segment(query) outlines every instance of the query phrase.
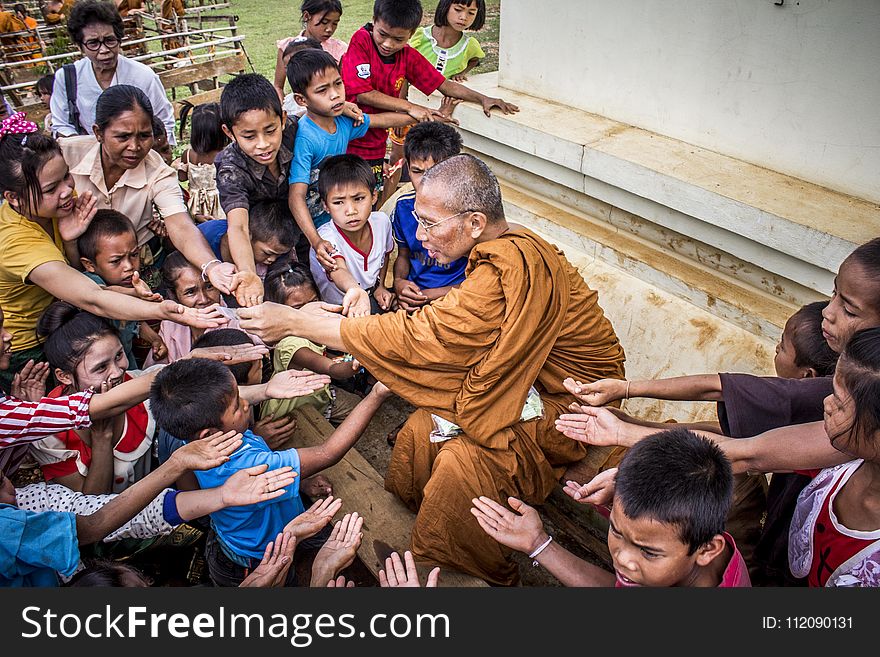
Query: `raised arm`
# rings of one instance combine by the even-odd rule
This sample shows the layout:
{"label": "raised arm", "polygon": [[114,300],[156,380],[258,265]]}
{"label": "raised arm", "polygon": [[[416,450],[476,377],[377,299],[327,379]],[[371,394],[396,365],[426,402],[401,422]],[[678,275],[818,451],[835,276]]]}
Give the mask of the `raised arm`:
{"label": "raised arm", "polygon": [[774,429],[751,438],[731,439],[721,443],[721,448],[731,461],[735,473],[748,472],[781,472],[797,470],[807,470],[831,467],[852,460],[852,457],[837,450],[832,446],[824,428],[823,422],[813,422]]}
{"label": "raised arm", "polygon": [[585,404],[592,406],[602,406],[622,399],[639,397],[683,401],[722,401],[721,377],[717,374],[702,374],[672,378],[651,380],[635,380],[629,381],[614,379],[604,379],[591,383],[584,384],[569,378],[562,382],[567,390]]}
{"label": "raised arm", "polygon": [[[204,265],[209,264],[204,269],[205,274],[211,282],[213,286],[225,294],[229,294],[235,267],[230,263],[218,262],[206,239],[188,213],[178,213],[164,218],[170,240],[189,262],[201,270]],[[248,240],[248,247],[251,251],[251,259],[253,258],[252,249]]]}

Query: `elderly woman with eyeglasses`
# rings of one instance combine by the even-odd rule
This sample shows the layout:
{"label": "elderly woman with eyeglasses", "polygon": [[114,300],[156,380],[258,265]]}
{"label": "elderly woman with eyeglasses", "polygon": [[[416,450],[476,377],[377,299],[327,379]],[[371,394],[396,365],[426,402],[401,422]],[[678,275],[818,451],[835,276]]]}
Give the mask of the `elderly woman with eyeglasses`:
{"label": "elderly woman with eyeglasses", "polygon": [[[142,89],[151,102],[155,114],[166,127],[169,143],[174,144],[175,121],[172,106],[157,74],[145,65],[119,54],[124,31],[122,19],[118,11],[112,4],[95,0],[80,0],[72,9],[67,27],[72,40],[80,50],[84,57],[73,65],[73,70],[67,73],[64,68],[57,70],[50,106],[54,133],[59,137],[93,134],[96,99],[109,87],[120,84],[128,84]],[[68,92],[68,78],[76,84]]]}

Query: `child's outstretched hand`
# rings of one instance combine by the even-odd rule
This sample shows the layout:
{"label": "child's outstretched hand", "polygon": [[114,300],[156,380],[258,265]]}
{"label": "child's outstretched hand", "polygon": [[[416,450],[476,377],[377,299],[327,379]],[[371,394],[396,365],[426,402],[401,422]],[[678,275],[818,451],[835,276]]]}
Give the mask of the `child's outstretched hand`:
{"label": "child's outstretched hand", "polygon": [[493,98],[484,96],[481,100],[481,105],[486,116],[491,116],[491,109],[498,108],[504,115],[520,112],[518,107],[499,98]]}
{"label": "child's outstretched hand", "polygon": [[386,311],[390,309],[394,303],[395,297],[394,293],[384,286],[380,285],[374,289],[373,295],[380,307],[381,308]]}
{"label": "child's outstretched hand", "polygon": [[334,515],[339,511],[342,505],[341,499],[330,496],[316,502],[308,509],[289,522],[284,531],[289,532],[300,541],[315,535],[329,523]]}
{"label": "child's outstretched hand", "polygon": [[513,512],[488,497],[472,498],[473,506],[470,510],[483,530],[501,544],[529,555],[548,538],[537,510],[516,498],[509,496],[507,501]]}
{"label": "child's outstretched hand", "polygon": [[272,399],[287,399],[307,395],[321,389],[330,383],[330,377],[326,375],[320,375],[308,370],[287,370],[276,374],[271,378],[266,388],[266,395]]}
{"label": "child's outstretched hand", "polygon": [[616,415],[606,408],[595,408],[573,404],[569,407],[576,413],[560,415],[555,424],[557,431],[576,441],[598,446],[620,446],[621,421]]}
{"label": "child's outstretched hand", "polygon": [[11,384],[11,396],[24,401],[34,402],[38,402],[45,396],[46,390],[46,384],[49,372],[49,366],[47,362],[35,363],[31,358],[20,372],[16,373]]}
{"label": "child's outstretched hand", "polygon": [[265,550],[264,556],[260,564],[240,583],[239,587],[255,587],[266,588],[283,586],[286,580],[289,569],[293,562],[293,556],[297,542],[295,537],[286,532],[277,534],[275,541],[269,542]]}
{"label": "child's outstretched hand", "polygon": [[443,96],[438,111],[445,116],[451,119],[455,109],[463,100],[449,96]]}
{"label": "child's outstretched hand", "polygon": [[602,506],[610,504],[614,496],[617,467],[599,473],[589,482],[582,485],[574,481],[567,481],[564,488],[564,492],[578,503]]}
{"label": "child's outstretched hand", "polygon": [[163,297],[159,293],[153,292],[147,283],[142,280],[138,271],[135,271],[132,275],[132,286],[135,293],[139,298],[149,301],[156,302],[162,301]]}
{"label": "child's outstretched hand", "polygon": [[354,126],[358,126],[362,124],[364,120],[363,111],[354,103],[346,101],[343,106],[343,110],[342,115],[351,118]]}
{"label": "child's outstretched hand", "polygon": [[336,578],[329,580],[327,584],[327,588],[355,588],[355,582],[347,580],[344,576],[341,575]]}
{"label": "child's outstretched hand", "polygon": [[233,431],[227,432],[217,432],[203,439],[191,441],[173,452],[169,460],[175,460],[180,467],[186,470],[207,470],[221,465],[229,460],[229,456],[243,443],[241,433]]}
{"label": "child's outstretched hand", "polygon": [[[418,571],[411,551],[405,551],[403,561],[397,552],[392,552],[385,562],[385,569],[380,569],[379,574],[380,588],[421,587]],[[440,568],[436,567],[429,572],[425,588],[436,588],[439,582]]]}
{"label": "child's outstretched hand", "polygon": [[166,319],[195,328],[214,328],[226,325],[230,321],[219,309],[216,304],[206,308],[189,308],[171,300],[164,300],[158,304],[163,315],[162,319]]}
{"label": "child's outstretched hand", "polygon": [[264,296],[264,291],[263,282],[256,273],[244,270],[236,272],[233,277],[230,289],[235,295],[236,300],[242,307],[251,307],[262,303]]}
{"label": "child's outstretched hand", "polygon": [[401,279],[399,278],[394,280],[394,287],[400,307],[406,311],[411,312],[425,305],[428,301],[427,297],[415,283],[407,279]]}
{"label": "child's outstretched hand", "polygon": [[571,378],[566,378],[563,382],[564,387],[581,402],[590,406],[603,406],[618,400],[622,399],[626,396],[627,380],[609,379],[602,379],[592,383],[584,384]]}
{"label": "child's outstretched hand", "polygon": [[274,499],[281,496],[286,492],[284,488],[294,483],[297,474],[290,465],[267,472],[268,463],[240,470],[229,477],[219,488],[222,501],[225,507],[236,506],[246,506]]}
{"label": "child's outstretched hand", "polygon": [[168,354],[168,350],[166,345],[162,339],[157,336],[155,340],[150,343],[153,355],[154,360],[157,362],[162,361]]}
{"label": "child's outstretched hand", "polygon": [[311,587],[322,587],[335,578],[338,573],[353,563],[363,536],[362,532],[363,518],[355,512],[344,516],[342,520],[335,525],[330,537],[317,553],[313,562]]}
{"label": "child's outstretched hand", "polygon": [[217,361],[229,365],[260,360],[269,352],[268,348],[264,345],[242,344],[244,345],[231,345],[223,346],[205,347],[194,349],[182,358],[202,358]]}
{"label": "child's outstretched hand", "polygon": [[261,437],[272,450],[276,451],[286,444],[292,439],[296,432],[297,426],[297,421],[295,416],[291,415],[278,418],[266,417],[255,423],[252,432]]}
{"label": "child's outstretched hand", "polygon": [[369,296],[366,290],[358,287],[353,287],[346,292],[343,298],[342,305],[342,314],[348,317],[360,317],[370,315],[371,310]]}

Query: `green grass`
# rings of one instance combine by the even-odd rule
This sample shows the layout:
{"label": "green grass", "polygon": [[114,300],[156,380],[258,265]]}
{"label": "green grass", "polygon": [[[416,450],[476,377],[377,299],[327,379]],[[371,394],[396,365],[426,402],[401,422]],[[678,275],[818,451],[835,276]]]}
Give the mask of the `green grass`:
{"label": "green grass", "polygon": [[[301,3],[297,0],[283,0],[272,2],[264,0],[231,0],[231,10],[238,17],[238,34],[246,36],[245,47],[256,71],[272,79],[276,60],[276,40],[297,34],[302,30],[298,8]],[[487,0],[488,14],[486,26],[476,35],[487,54],[486,59],[476,73],[497,70],[498,19],[501,0]],[[344,12],[335,36],[347,42],[353,33],[371,19],[373,0],[343,0]],[[425,16],[424,25],[432,22],[437,0],[422,0]],[[220,10],[224,13],[230,10]]]}

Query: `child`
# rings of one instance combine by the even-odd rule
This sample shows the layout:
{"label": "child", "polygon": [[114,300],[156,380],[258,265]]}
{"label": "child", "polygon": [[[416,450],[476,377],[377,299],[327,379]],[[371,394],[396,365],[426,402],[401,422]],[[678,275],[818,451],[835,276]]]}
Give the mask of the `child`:
{"label": "child", "polygon": [[460,82],[466,81],[468,72],[476,67],[485,55],[478,41],[472,36],[465,37],[464,30],[480,31],[484,25],[486,9],[484,0],[440,0],[435,11],[433,26],[420,27],[410,40],[410,45],[423,55],[444,77]]}
{"label": "child", "polygon": [[833,393],[825,401],[824,426],[832,447],[855,459],[839,466],[822,470],[799,496],[790,531],[788,553],[791,570],[795,577],[806,577],[810,586],[880,586],[880,514],[875,484],[880,474],[880,451],[877,443],[880,432],[880,327],[857,332],[847,344],[836,369],[833,381]]}
{"label": "child", "polygon": [[[289,61],[296,53],[306,49],[322,50],[320,42],[310,37],[298,36],[292,38],[281,53],[279,50],[279,61],[276,66],[275,86],[282,100],[282,107],[289,116],[299,118],[305,114],[306,108],[296,103],[292,92],[285,95],[284,90],[287,79],[286,72]],[[348,104],[355,109],[356,105]]]}
{"label": "child", "polygon": [[[50,110],[50,102],[54,84],[54,75],[45,75],[38,80],[36,86],[37,93],[40,97],[41,101],[46,109]],[[44,131],[50,133],[52,124],[51,119],[51,111],[48,112],[44,118],[43,127]]]}
{"label": "child", "polygon": [[[405,112],[418,122],[434,119],[445,115],[399,97],[402,86],[407,81],[428,96],[438,90],[444,95],[480,104],[488,117],[492,108],[496,107],[506,114],[517,112],[519,108],[500,99],[488,97],[451,80],[447,80],[424,57],[408,44],[422,19],[422,8],[419,0],[375,0],[373,12],[373,22],[358,30],[352,37],[348,51],[342,63],[342,75],[349,100],[355,101],[364,112],[389,111]],[[362,138],[351,142],[348,152],[362,156],[373,167],[379,186],[383,181],[383,166],[386,150],[387,132],[373,128]]]}
{"label": "child", "polygon": [[414,212],[414,206],[424,172],[437,163],[461,152],[462,141],[457,131],[450,126],[437,122],[426,122],[414,126],[407,136],[404,152],[414,191],[399,196],[391,218],[394,236],[398,249],[398,255],[394,265],[394,288],[400,307],[410,312],[444,296],[452,287],[456,287],[464,280],[467,258],[463,257],[447,264],[441,264],[431,257],[416,236],[418,221]]}
{"label": "child", "polygon": [[390,219],[383,213],[370,211],[377,198],[372,171],[368,163],[357,155],[338,155],[330,158],[323,164],[318,182],[320,197],[333,220],[317,229],[321,239],[335,246],[336,270],[327,273],[312,250],[310,266],[319,288],[321,299],[329,303],[342,305],[344,314],[355,317],[390,309],[395,297],[384,285],[393,242]]}
{"label": "child", "polygon": [[[128,218],[114,209],[98,210],[85,232],[77,241],[77,248],[85,274],[99,285],[112,288],[116,291],[153,300],[162,299],[159,295],[151,294],[149,288],[140,279],[140,252],[135,231]],[[158,334],[145,322],[114,320],[113,324],[118,330],[130,369],[138,369],[132,349],[134,338],[138,336],[150,344],[154,358],[161,361],[167,354],[167,348]]]}
{"label": "child", "polygon": [[[199,441],[212,433],[214,427],[242,433],[244,444],[231,455],[230,461],[222,466],[196,475],[202,488],[213,488],[241,469],[266,464],[271,468],[289,466],[301,477],[307,477],[338,462],[357,440],[388,394],[387,388],[378,384],[347,419],[321,446],[272,452],[263,439],[249,431],[249,406],[239,396],[237,383],[231,373],[219,363],[183,361],[168,366],[157,376],[151,391],[151,405],[160,427],[188,442]],[[208,550],[209,569],[214,583],[237,585],[262,558],[265,548],[288,524],[305,510],[299,493],[298,478],[282,497],[246,510],[228,509],[210,514],[220,550]],[[326,383],[326,377],[314,377],[316,388]]]}
{"label": "child", "polygon": [[306,116],[299,122],[293,161],[290,168],[289,205],[297,223],[317,254],[319,262],[329,269],[334,265],[329,255],[330,245],[319,240],[316,229],[331,220],[323,206],[316,188],[321,164],[329,157],[344,154],[351,141],[364,136],[369,128],[382,129],[410,124],[414,121],[406,114],[394,112],[365,115],[359,124],[343,114],[345,103],[345,87],[337,64],[326,52],[310,49],[296,54],[288,63],[287,72],[296,102],[306,108]]}
{"label": "child", "polygon": [[[278,372],[293,368],[305,369],[330,376],[334,380],[350,379],[360,371],[360,365],[355,359],[349,362],[328,358],[325,354],[325,348],[303,338],[291,336],[283,339],[275,345],[273,353],[273,371]],[[359,401],[357,396],[331,384],[311,395],[287,400],[270,400],[264,403],[261,409],[262,416],[279,418],[290,415],[298,406],[311,405],[317,407],[328,421],[336,427],[344,420]],[[317,287],[308,267],[299,263],[290,263],[288,267],[271,271],[265,280],[266,300],[299,309],[304,305],[319,300]]]}
{"label": "child", "polygon": [[[204,279],[198,269],[187,261],[180,251],[170,254],[164,261],[161,272],[166,286],[167,296],[187,308],[203,309],[221,303],[220,292],[210,282]],[[158,335],[166,347],[166,355],[162,358],[157,358],[150,352],[144,366],[149,367],[160,362],[168,363],[176,361],[190,352],[193,344],[205,331],[201,329],[182,325],[176,322],[163,320],[160,325]],[[227,320],[226,328],[239,328],[239,322],[231,312],[225,309],[224,314]]]}
{"label": "child", "polygon": [[[242,74],[230,81],[223,89],[220,102],[221,117],[224,132],[233,142],[216,157],[217,184],[221,205],[227,217],[230,255],[237,268],[234,293],[240,305],[251,306],[262,302],[263,284],[256,272],[254,256],[249,234],[249,213],[251,206],[261,201],[285,202],[288,197],[288,179],[296,132],[296,121],[288,121],[274,87],[266,78],[257,74]],[[303,261],[307,258],[308,242],[298,235],[296,256]]]}
{"label": "child", "polygon": [[303,28],[298,36],[278,40],[276,44],[278,51],[275,74],[275,85],[280,97],[285,97],[283,91],[286,67],[289,59],[287,51],[290,45],[298,39],[314,41],[317,47],[322,49],[333,57],[338,64],[347,50],[348,44],[333,37],[337,29],[343,10],[340,0],[303,0],[300,8]]}
{"label": "child", "polygon": [[[269,268],[279,259],[287,260],[291,256],[296,257],[293,251],[299,234],[294,223],[290,221],[286,203],[273,201],[255,203],[251,208],[249,220],[250,238],[255,264],[255,270],[260,279],[264,279]],[[218,219],[200,224],[199,229],[205,237],[217,257],[228,263],[232,258],[229,245],[228,221]]]}
{"label": "child", "polygon": [[152,125],[153,141],[152,150],[159,154],[165,163],[170,166],[173,160],[172,146],[169,142],[165,126],[161,119],[154,115],[152,118]]}
{"label": "child", "polygon": [[715,443],[683,429],[675,429],[656,434],[642,441],[627,452],[618,468],[608,536],[608,545],[614,568],[612,574],[571,554],[547,534],[535,509],[512,497],[507,500],[513,512],[485,496],[474,500],[471,511],[484,531],[504,545],[529,555],[535,565],[542,565],[566,586],[621,587],[645,586],[658,587],[747,587],[751,585],[745,563],[732,537],[723,529],[731,505],[733,486],[731,465]]}
{"label": "child", "polygon": [[[40,465],[45,479],[88,494],[119,493],[149,473],[152,465],[151,450],[155,425],[146,404],[138,403],[116,417],[107,418],[91,428],[64,431],[33,445],[32,454]],[[63,301],[56,301],[45,311],[38,324],[38,334],[47,338],[43,348],[47,359],[60,385],[48,393],[48,397],[58,397],[91,389],[105,392],[132,378],[126,371],[128,362],[116,329],[106,320],[81,310]]]}
{"label": "child", "polygon": [[219,103],[204,103],[195,107],[183,100],[183,107],[181,111],[179,137],[182,143],[187,119],[192,112],[192,125],[190,135],[190,146],[183,154],[177,167],[179,181],[188,183],[188,194],[187,207],[194,220],[199,223],[213,219],[227,219],[221,207],[217,188],[215,158],[230,142],[222,128]]}

